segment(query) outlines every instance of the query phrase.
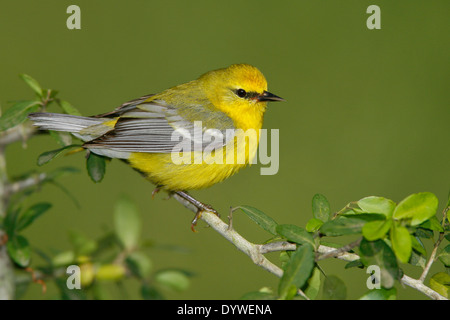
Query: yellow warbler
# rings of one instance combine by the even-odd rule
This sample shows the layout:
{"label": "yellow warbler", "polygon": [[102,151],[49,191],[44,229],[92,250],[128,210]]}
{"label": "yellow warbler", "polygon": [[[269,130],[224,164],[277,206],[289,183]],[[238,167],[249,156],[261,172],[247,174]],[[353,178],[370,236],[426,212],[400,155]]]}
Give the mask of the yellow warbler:
{"label": "yellow warbler", "polygon": [[[268,101],[283,101],[283,99],[267,91],[267,81],[259,69],[247,64],[236,64],[225,68],[207,72],[197,79],[166,90],[158,94],[148,95],[123,104],[111,112],[92,117],[85,117],[52,113],[33,113],[28,116],[40,129],[70,132],[85,142],[83,147],[96,154],[112,158],[123,159],[157,186],[170,192],[175,192],[198,208],[198,212],[211,208],[188,195],[186,190],[205,188],[222,181],[250,163],[255,156],[259,139],[259,133]],[[256,131],[256,143],[245,146],[245,134],[250,130]],[[173,156],[181,153],[186,156],[175,161]]]}

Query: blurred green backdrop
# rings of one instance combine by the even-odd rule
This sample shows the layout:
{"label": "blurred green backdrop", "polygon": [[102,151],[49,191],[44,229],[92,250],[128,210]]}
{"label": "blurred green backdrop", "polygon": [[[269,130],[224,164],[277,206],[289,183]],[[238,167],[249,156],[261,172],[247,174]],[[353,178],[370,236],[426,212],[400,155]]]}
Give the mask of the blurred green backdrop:
{"label": "blurred green backdrop", "polygon": [[[8,101],[32,98],[33,94],[17,76],[21,73],[31,74],[45,87],[60,90],[59,96],[73,104],[86,116],[109,111],[126,101],[194,79],[206,71],[242,62],[256,65],[268,79],[270,91],[285,98],[288,102],[268,105],[264,127],[280,129],[280,168],[277,175],[261,176],[258,164],[249,168],[221,184],[192,194],[205,202],[211,204],[226,217],[229,207],[244,204],[255,206],[273,217],[277,222],[304,225],[311,216],[311,198],[316,193],[325,193],[335,211],[347,203],[371,195],[385,196],[397,201],[414,192],[427,191],[435,193],[443,203],[449,191],[450,47],[449,1],[245,1],[239,0],[217,1],[19,1],[0,2],[0,102],[3,109],[10,107]],[[137,202],[144,222],[143,229],[144,237],[160,245],[183,246],[189,253],[177,253],[157,248],[149,249],[154,268],[179,267],[195,273],[190,290],[183,293],[164,292],[171,299],[233,299],[265,286],[276,287],[278,279],[252,264],[251,260],[201,222],[196,235],[190,231],[191,214],[174,200],[166,201],[164,194],[151,201],[152,185],[119,161],[111,161],[103,183],[94,184],[84,172],[61,180],[82,205],[80,210],[57,188],[46,186],[35,198],[53,202],[53,209],[26,231],[27,237],[35,247],[46,249],[69,249],[68,230],[77,229],[94,238],[103,230],[112,228],[112,212],[115,198],[126,193]],[[56,142],[47,137],[36,137],[25,150],[18,144],[8,149],[8,169],[12,175],[35,168],[36,158],[41,152],[57,148]],[[326,273],[340,275],[349,286],[349,298],[357,298],[367,290],[365,270],[343,270],[343,262],[327,262],[322,265]],[[241,213],[234,216],[234,228],[251,241],[262,242],[269,237]],[[75,3],[81,7],[81,30],[68,30],[66,7]],[[368,30],[366,7],[375,3],[381,7],[381,30]],[[85,161],[80,154],[56,159],[44,169],[69,165],[84,169]],[[43,296],[38,285],[33,285],[25,298],[44,299],[51,297],[51,291]],[[424,298],[421,294],[399,286],[398,298]],[[411,269],[410,276],[418,276],[421,270]],[[129,289],[129,298],[137,297],[135,290]]]}

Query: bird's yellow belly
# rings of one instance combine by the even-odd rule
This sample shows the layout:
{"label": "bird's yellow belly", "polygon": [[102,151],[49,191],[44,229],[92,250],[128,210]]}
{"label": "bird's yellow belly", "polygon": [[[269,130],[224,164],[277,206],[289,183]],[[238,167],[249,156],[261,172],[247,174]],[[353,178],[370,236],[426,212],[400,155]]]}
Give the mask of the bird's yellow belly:
{"label": "bird's yellow belly", "polygon": [[180,158],[176,157],[169,153],[164,154],[160,153],[132,153],[128,161],[132,167],[145,174],[148,179],[155,184],[163,186],[166,189],[171,191],[199,189],[208,187],[224,180],[237,172],[250,163],[256,154],[259,137],[259,133],[256,142],[244,144],[236,138],[234,142],[234,148],[225,148],[215,151],[218,153],[207,154],[200,152],[192,152],[185,154],[184,163],[180,163]]}

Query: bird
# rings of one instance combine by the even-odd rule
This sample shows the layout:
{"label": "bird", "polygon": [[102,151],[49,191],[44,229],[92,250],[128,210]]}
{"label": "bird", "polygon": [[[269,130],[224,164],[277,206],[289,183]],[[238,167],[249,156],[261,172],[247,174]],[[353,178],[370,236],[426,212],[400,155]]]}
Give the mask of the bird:
{"label": "bird", "polygon": [[[157,94],[149,94],[125,103],[110,112],[88,117],[57,113],[41,112],[30,113],[28,117],[38,129],[68,132],[85,142],[82,147],[95,154],[109,158],[117,158],[126,162],[156,186],[152,196],[161,189],[177,194],[195,207],[197,212],[192,222],[192,231],[204,209],[217,213],[214,209],[191,196],[188,191],[209,187],[226,179],[251,163],[256,154],[264,116],[268,102],[286,101],[284,99],[268,91],[266,78],[258,68],[248,64],[234,64],[228,67],[209,71],[192,81],[169,88]],[[253,143],[245,144],[247,132],[253,133]],[[183,161],[174,161],[174,155],[181,155]]]}

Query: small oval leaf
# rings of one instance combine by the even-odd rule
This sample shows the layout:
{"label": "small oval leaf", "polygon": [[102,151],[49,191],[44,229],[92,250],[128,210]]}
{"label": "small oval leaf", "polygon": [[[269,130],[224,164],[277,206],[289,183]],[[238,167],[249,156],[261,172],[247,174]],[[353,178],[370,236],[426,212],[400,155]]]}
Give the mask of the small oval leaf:
{"label": "small oval leaf", "polygon": [[137,207],[128,197],[122,196],[116,204],[114,214],[114,220],[115,232],[119,240],[125,249],[131,250],[135,248],[138,242],[141,230],[141,223]]}
{"label": "small oval leaf", "polygon": [[0,131],[4,131],[22,123],[26,120],[29,113],[37,111],[40,107],[40,101],[20,101],[15,103],[12,107],[6,110],[0,118]]}
{"label": "small oval leaf", "polygon": [[289,241],[294,242],[300,244],[305,244],[305,243],[309,244],[313,247],[315,247],[315,243],[313,238],[312,235],[302,228],[294,225],[288,224],[281,224],[283,225],[278,225],[276,228],[277,233],[281,236],[285,238]]}
{"label": "small oval leaf", "polygon": [[442,272],[438,272],[440,273],[434,274],[430,280],[430,288],[434,290],[443,296],[449,299],[450,295],[450,275],[446,273]]}
{"label": "small oval leaf", "polygon": [[176,270],[166,270],[158,272],[155,276],[155,280],[160,284],[175,291],[181,292],[188,288],[190,284],[190,280],[186,274],[180,271]]}
{"label": "small oval leaf", "polygon": [[438,206],[438,200],[436,196],[432,193],[428,192],[419,193],[413,194],[407,197],[398,204],[394,211],[393,216],[396,219],[410,219],[410,224],[414,226],[418,225],[434,216],[436,213]]}
{"label": "small oval leaf", "polygon": [[97,155],[91,152],[90,152],[88,157],[87,160],[86,165],[88,173],[92,180],[97,183],[102,181],[101,180],[103,179],[106,169],[106,162],[105,157]]}
{"label": "small oval leaf", "polygon": [[324,222],[328,221],[330,218],[331,211],[329,203],[327,199],[324,195],[320,194],[315,194],[313,197],[312,201],[312,205],[313,217],[320,220]]}
{"label": "small oval leaf", "polygon": [[331,275],[326,277],[324,282],[323,289],[323,299],[326,300],[345,300],[347,295],[347,289],[345,284],[341,279],[336,276]]}
{"label": "small oval leaf", "polygon": [[392,245],[393,250],[398,259],[403,263],[407,263],[411,255],[412,249],[411,237],[408,231],[405,227],[392,225],[390,234],[390,238]]}
{"label": "small oval leaf", "polygon": [[390,289],[381,288],[377,289],[373,289],[368,292],[361,297],[360,300],[396,300],[396,297],[397,291],[395,287]]}
{"label": "small oval leaf", "polygon": [[53,206],[49,203],[45,202],[41,202],[34,205],[29,208],[20,216],[18,221],[17,224],[17,231],[20,231],[24,229],[28,226],[36,219],[44,213]]}
{"label": "small oval leaf", "polygon": [[387,219],[389,220],[379,220],[368,222],[364,225],[362,229],[362,233],[365,238],[370,241],[373,241],[378,239],[382,239],[390,229],[392,223],[392,219]]}
{"label": "small oval leaf", "polygon": [[20,74],[19,76],[23,79],[28,86],[40,97],[43,97],[43,91],[40,85],[37,80],[26,74]]}
{"label": "small oval leaf", "polygon": [[383,214],[388,217],[391,217],[396,205],[394,201],[381,197],[374,196],[370,196],[362,199],[357,202],[358,206],[361,208],[364,213],[376,213]]}
{"label": "small oval leaf", "polygon": [[250,206],[246,205],[242,205],[235,208],[236,209],[240,209],[252,220],[265,230],[274,235],[277,235],[276,228],[277,224],[274,219],[273,219],[269,216],[260,210]]}
{"label": "small oval leaf", "polygon": [[68,102],[63,100],[57,100],[58,105],[59,105],[64,112],[71,115],[82,116],[82,114],[72,105]]}
{"label": "small oval leaf", "polygon": [[20,235],[16,235],[7,242],[7,249],[9,254],[15,263],[22,267],[26,267],[29,265],[31,258],[31,249],[28,240],[24,237]]}
{"label": "small oval leaf", "polygon": [[43,153],[38,157],[37,164],[39,166],[41,166],[51,161],[52,160],[64,151],[64,150],[77,147],[81,147],[82,146],[77,144],[73,144],[71,145],[65,146],[61,148],[49,151]]}
{"label": "small oval leaf", "polygon": [[299,247],[298,247],[296,251],[291,255],[290,259],[286,264],[284,268],[284,272],[280,280],[279,285],[278,292],[280,297],[284,298],[287,296],[292,285],[297,288],[301,288],[306,282],[309,278],[315,264],[314,259],[314,254],[311,245],[304,245]]}

